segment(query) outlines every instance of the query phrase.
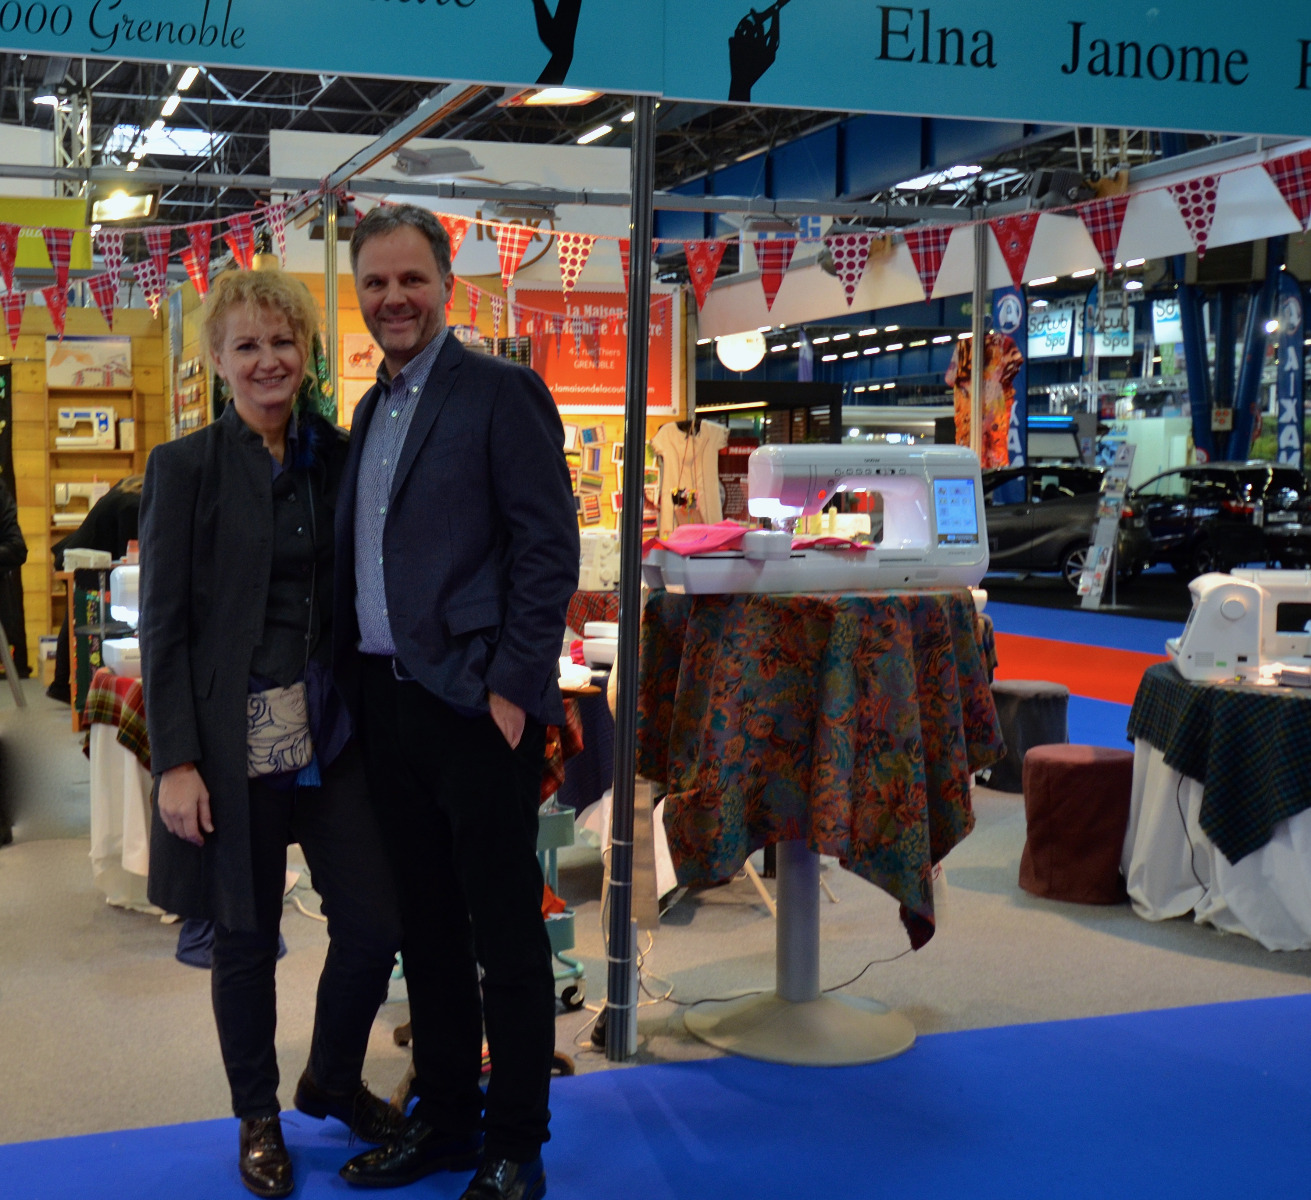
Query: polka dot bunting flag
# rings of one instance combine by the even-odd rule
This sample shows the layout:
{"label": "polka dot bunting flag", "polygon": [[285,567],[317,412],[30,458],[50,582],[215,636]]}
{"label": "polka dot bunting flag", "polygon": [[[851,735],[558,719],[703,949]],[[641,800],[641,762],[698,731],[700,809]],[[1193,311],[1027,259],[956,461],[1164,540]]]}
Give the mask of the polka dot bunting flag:
{"label": "polka dot bunting flag", "polygon": [[824,238],[824,243],[832,255],[836,274],[843,287],[848,307],[852,305],[856,291],[864,274],[873,242],[873,234],[868,232],[832,234]]}
{"label": "polka dot bunting flag", "polygon": [[557,244],[562,287],[563,292],[567,294],[573,290],[593,248],[597,239],[595,235],[572,233],[562,233],[557,235]]}
{"label": "polka dot bunting flag", "polygon": [[1169,186],[1168,190],[1174,199],[1194,244],[1199,258],[1204,257],[1215,215],[1219,181],[1216,175],[1209,175]]}

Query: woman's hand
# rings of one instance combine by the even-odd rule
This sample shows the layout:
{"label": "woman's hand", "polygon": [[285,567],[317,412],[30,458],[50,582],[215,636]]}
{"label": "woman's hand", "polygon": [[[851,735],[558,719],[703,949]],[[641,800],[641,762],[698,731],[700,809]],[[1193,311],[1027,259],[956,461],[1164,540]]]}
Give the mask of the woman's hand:
{"label": "woman's hand", "polygon": [[204,833],[213,833],[208,790],[194,764],[186,763],[170,769],[161,775],[157,800],[160,816],[167,830],[172,834],[197,846],[204,845]]}

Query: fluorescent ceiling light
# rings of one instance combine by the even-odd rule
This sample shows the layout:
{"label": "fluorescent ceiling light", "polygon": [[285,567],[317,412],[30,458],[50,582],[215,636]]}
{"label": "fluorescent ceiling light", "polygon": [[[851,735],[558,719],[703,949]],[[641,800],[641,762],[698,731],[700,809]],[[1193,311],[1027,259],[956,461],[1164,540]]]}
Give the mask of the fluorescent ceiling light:
{"label": "fluorescent ceiling light", "polygon": [[877,327],[871,327],[858,331],[858,336],[864,337],[877,335],[878,331]]}
{"label": "fluorescent ceiling light", "polygon": [[770,347],[770,352],[780,352],[789,348],[786,343],[779,343]]}
{"label": "fluorescent ceiling light", "polygon": [[171,117],[180,104],[180,94],[174,93],[167,98],[162,107],[161,112],[162,117]]}
{"label": "fluorescent ceiling light", "polygon": [[920,339],[908,343],[911,348],[923,346],[927,344],[927,339]]}
{"label": "fluorescent ceiling light", "polygon": [[1057,276],[1045,276],[1032,279],[1028,281],[1028,286],[1032,287],[1037,286],[1041,286],[1052,283],[1057,282]]}
{"label": "fluorescent ceiling light", "polygon": [[179,92],[188,90],[194,83],[199,75],[199,68],[195,66],[191,66],[186,69],[180,79],[178,85]]}
{"label": "fluorescent ceiling light", "polygon": [[863,385],[854,387],[854,391],[857,393],[863,393],[868,389]]}
{"label": "fluorescent ceiling light", "polygon": [[126,171],[131,172],[136,171],[140,165],[138,160],[131,160],[126,166]]}
{"label": "fluorescent ceiling light", "polygon": [[889,390],[895,388],[896,384],[895,382],[891,382],[883,385],[883,390]]}
{"label": "fluorescent ceiling light", "polygon": [[153,194],[131,195],[120,189],[101,199],[93,202],[92,209],[92,222],[108,222],[148,218],[152,214],[155,198]]}
{"label": "fluorescent ceiling light", "polygon": [[757,331],[762,333],[766,333],[771,332],[773,326],[767,325],[761,327],[757,327]]}
{"label": "fluorescent ceiling light", "polygon": [[208,158],[212,147],[215,151],[226,142],[226,136],[195,128],[165,127],[163,121],[157,121],[154,125],[139,131],[137,126],[129,124],[116,125],[104,144],[105,154],[124,153],[139,147],[144,154],[160,157]]}
{"label": "fluorescent ceiling light", "polygon": [[1096,274],[1096,268],[1088,268],[1072,272],[1071,275],[1072,278],[1084,278]]}
{"label": "fluorescent ceiling light", "polygon": [[791,343],[790,348],[793,349],[800,349],[802,346],[802,342],[798,341]]}
{"label": "fluorescent ceiling light", "polygon": [[862,353],[867,356],[875,354],[879,352],[877,347],[868,347]]}
{"label": "fluorescent ceiling light", "polygon": [[159,134],[165,129],[165,123],[162,118],[159,118],[154,121],[149,128],[148,132]]}
{"label": "fluorescent ceiling light", "polygon": [[1147,259],[1143,258],[1136,258],[1134,259],[1125,260],[1124,267],[1131,268],[1144,265]]}
{"label": "fluorescent ceiling light", "polygon": [[1138,280],[1127,280],[1124,286],[1126,290],[1138,290],[1142,289],[1143,285],[1142,281]]}
{"label": "fluorescent ceiling light", "polygon": [[892,343],[884,348],[889,352],[899,351],[903,348],[903,343]]}
{"label": "fluorescent ceiling light", "polygon": [[1036,299],[1031,302],[1030,307],[1035,309],[1044,308],[1049,306],[1049,302],[1044,299]]}
{"label": "fluorescent ceiling light", "polygon": [[1264,330],[1268,334],[1272,334],[1278,332],[1280,328],[1280,323],[1278,319],[1272,319],[1265,322]]}
{"label": "fluorescent ceiling light", "polygon": [[709,338],[702,338],[697,341],[697,345],[704,345],[709,344],[713,340]]}
{"label": "fluorescent ceiling light", "polygon": [[822,362],[827,362],[836,361],[838,357],[837,354],[827,354],[822,357]]}
{"label": "fluorescent ceiling light", "polygon": [[953,340],[952,335],[948,334],[932,338],[933,344],[943,344],[951,342]]}
{"label": "fluorescent ceiling light", "polygon": [[849,340],[853,336],[849,333],[840,333],[836,335],[833,335],[833,341]]}
{"label": "fluorescent ceiling light", "polygon": [[612,132],[614,128],[608,124],[604,124],[576,138],[578,145],[587,145]]}
{"label": "fluorescent ceiling light", "polygon": [[39,105],[54,107],[58,107],[60,103],[59,97],[52,93],[46,92],[33,97],[33,103]]}
{"label": "fluorescent ceiling light", "polygon": [[631,110],[620,117],[621,123],[631,123],[635,118],[635,111]]}
{"label": "fluorescent ceiling light", "polygon": [[948,168],[942,171],[921,175],[894,185],[894,190],[922,191],[934,186],[949,185],[955,183],[959,189],[959,181],[969,179],[981,173],[983,168],[977,165],[962,165]]}
{"label": "fluorescent ceiling light", "polygon": [[890,324],[884,327],[884,332],[894,332],[899,330],[900,328],[899,324]]}
{"label": "fluorescent ceiling light", "polygon": [[564,106],[585,104],[595,99],[600,93],[594,90],[560,87],[547,87],[518,99],[519,104],[525,106]]}
{"label": "fluorescent ceiling light", "polygon": [[853,350],[842,354],[842,359],[849,359],[854,358],[859,356],[859,352]]}
{"label": "fluorescent ceiling light", "polygon": [[827,336],[821,336],[812,339],[812,344],[817,345],[826,344],[832,340]]}
{"label": "fluorescent ceiling light", "polygon": [[957,335],[957,340],[967,340],[972,338],[972,331],[964,331]]}

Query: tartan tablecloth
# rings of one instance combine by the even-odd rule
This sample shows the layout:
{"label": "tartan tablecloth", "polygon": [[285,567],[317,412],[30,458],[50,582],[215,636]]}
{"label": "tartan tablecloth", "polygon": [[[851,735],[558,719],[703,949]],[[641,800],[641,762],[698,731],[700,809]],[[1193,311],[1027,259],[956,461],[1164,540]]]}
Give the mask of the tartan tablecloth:
{"label": "tartan tablecloth", "polygon": [[146,770],[150,770],[150,744],[146,728],[144,705],[140,680],[116,675],[108,669],[101,667],[93,676],[88,691],[84,717],[87,722],[117,726],[117,740],[136,756]]}
{"label": "tartan tablecloth", "polygon": [[617,591],[579,591],[574,593],[569,603],[567,611],[567,626],[581,635],[585,632],[584,627],[588,621],[605,621],[614,622],[618,620],[619,600]]}
{"label": "tartan tablecloth", "polygon": [[931,870],[973,827],[969,774],[1000,759],[1003,747],[968,591],[845,595],[680,595],[652,592],[642,628],[637,771],[667,788],[665,822],[679,881],[707,884],[732,877],[753,850],[770,842],[800,838],[900,900],[903,923],[917,949],[934,934]]}
{"label": "tartan tablecloth", "polygon": [[1184,680],[1170,663],[1149,667],[1138,688],[1128,724],[1129,739],[1143,739],[1161,752],[1168,767],[1204,784],[1199,821],[1201,828],[1232,864],[1268,843],[1277,823],[1311,807],[1311,696],[1295,689],[1195,683]]}

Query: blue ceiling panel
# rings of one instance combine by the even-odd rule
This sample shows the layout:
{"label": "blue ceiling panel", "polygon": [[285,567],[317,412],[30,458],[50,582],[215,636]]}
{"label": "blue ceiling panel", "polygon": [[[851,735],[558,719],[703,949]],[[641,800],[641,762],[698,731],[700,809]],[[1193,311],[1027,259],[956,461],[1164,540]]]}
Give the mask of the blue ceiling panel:
{"label": "blue ceiling panel", "polygon": [[778,199],[804,199],[823,200],[836,198],[838,163],[838,127],[834,125],[775,148],[771,156],[771,197]]}
{"label": "blue ceiling panel", "polygon": [[865,196],[884,189],[896,183],[919,174],[922,168],[922,122],[921,118],[886,116],[859,116],[843,122],[844,158],[840,183],[842,196]]}
{"label": "blue ceiling panel", "polygon": [[1027,127],[1020,123],[1011,123],[965,120],[935,119],[928,122],[928,165],[943,168],[956,164],[974,163],[1004,148],[1023,141]]}

